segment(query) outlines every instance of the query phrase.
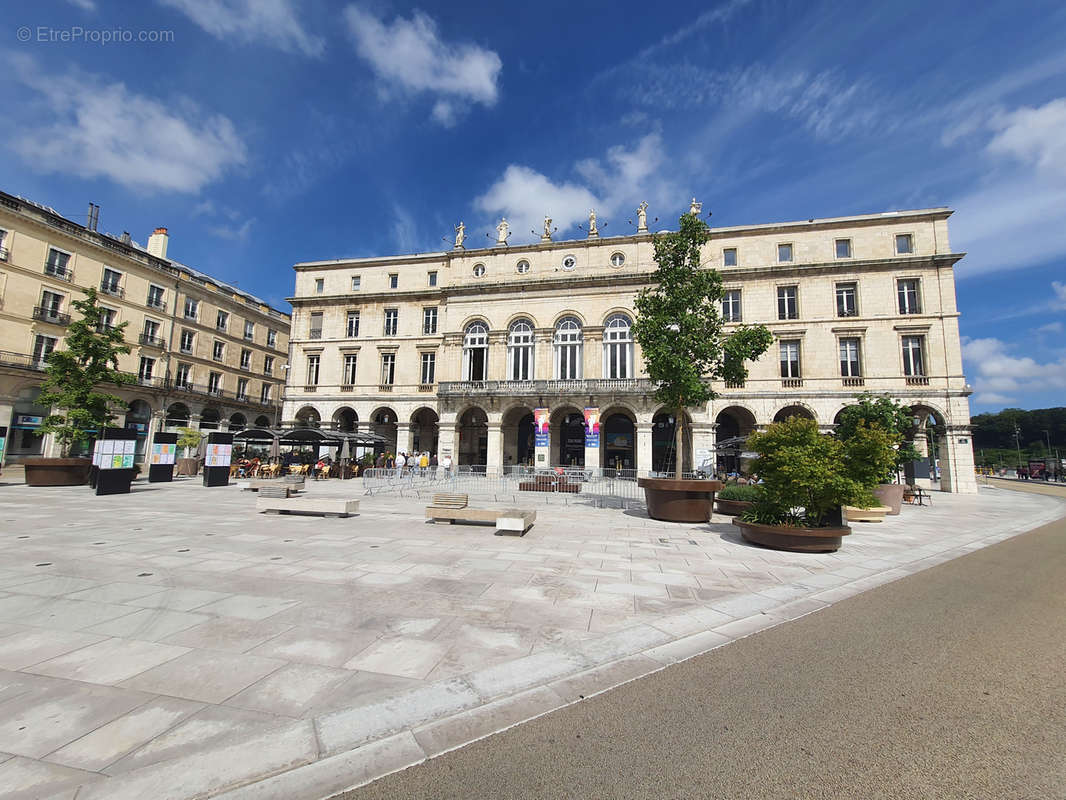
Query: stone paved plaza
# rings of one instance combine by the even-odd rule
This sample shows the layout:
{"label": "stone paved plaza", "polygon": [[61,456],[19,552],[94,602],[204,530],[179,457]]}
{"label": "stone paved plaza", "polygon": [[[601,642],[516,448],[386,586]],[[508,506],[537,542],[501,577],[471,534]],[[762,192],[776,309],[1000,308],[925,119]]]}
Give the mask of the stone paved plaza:
{"label": "stone paved plaza", "polygon": [[133,494],[95,498],[86,487],[42,489],[0,484],[0,798],[157,799],[210,797],[303,800],[327,796],[759,630],[1043,524],[1066,513],[1066,504],[1055,498],[985,488],[978,496],[935,494],[932,507],[910,507],[881,524],[856,524],[838,554],[782,554],[744,544],[725,517],[704,525],[671,525],[650,520],[640,509],[612,510],[537,502],[538,522],[524,538],[492,536],[492,527],[431,525],[424,520],[425,498],[363,494],[360,481],[308,483],[308,494],[359,497],[362,513],[348,519],[256,515],[254,495],[234,486],[206,489],[196,480],[136,485]]}

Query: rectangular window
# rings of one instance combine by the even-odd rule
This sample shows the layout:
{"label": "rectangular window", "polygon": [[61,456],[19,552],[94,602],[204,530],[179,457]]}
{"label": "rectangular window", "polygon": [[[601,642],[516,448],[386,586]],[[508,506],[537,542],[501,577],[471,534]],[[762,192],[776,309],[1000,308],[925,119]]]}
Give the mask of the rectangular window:
{"label": "rectangular window", "polygon": [[798,287],[794,286],[786,286],[784,287],[778,287],[777,293],[778,307],[778,319],[783,320],[798,319]]}
{"label": "rectangular window", "polygon": [[181,352],[190,354],[193,352],[194,342],[194,331],[182,330],[180,338],[180,348]]}
{"label": "rectangular window", "polygon": [[395,374],[395,367],[396,355],[391,353],[382,354],[381,375],[381,379],[380,383],[383,385],[390,385],[394,384]]}
{"label": "rectangular window", "polygon": [[275,360],[273,356],[264,356],[264,365],[263,370],[264,374],[268,375],[272,375],[273,371],[274,361]]}
{"label": "rectangular window", "polygon": [[921,314],[921,303],[918,279],[902,279],[897,282],[897,290],[899,313],[904,315]]}
{"label": "rectangular window", "polygon": [[244,337],[246,340],[250,340],[254,339],[254,323],[251,321],[245,321],[244,328]]}
{"label": "rectangular window", "polygon": [[210,394],[219,394],[221,391],[221,385],[222,377],[221,373],[215,372],[210,372],[209,375],[207,387]]}
{"label": "rectangular window", "polygon": [[361,277],[357,275],[351,277],[351,288],[352,292],[361,290]]}
{"label": "rectangular window", "polygon": [[852,244],[850,239],[837,239],[835,242],[835,250],[836,258],[841,259],[852,258]]}
{"label": "rectangular window", "polygon": [[117,314],[117,310],[108,307],[100,306],[100,315],[97,330],[100,332],[105,332],[113,327]]}
{"label": "rectangular window", "polygon": [[44,319],[53,321],[57,319],[61,311],[64,295],[46,290],[44,290],[41,297],[40,306],[41,312],[39,316]]}
{"label": "rectangular window", "polygon": [[227,311],[219,310],[216,316],[216,329],[224,332],[227,328],[229,315]]}
{"label": "rectangular window", "polygon": [[357,354],[344,354],[342,383],[348,386],[352,386],[356,383],[357,365]]}
{"label": "rectangular window", "polygon": [[122,273],[112,269],[104,267],[103,274],[100,286],[101,292],[115,296],[122,296],[122,290],[120,286]]}
{"label": "rectangular window", "polygon": [[912,377],[918,377],[925,376],[924,361],[924,336],[903,336],[902,340],[903,362],[905,376]]}
{"label": "rectangular window", "polygon": [[317,385],[319,381],[320,356],[316,354],[307,356],[307,385]]}
{"label": "rectangular window", "polygon": [[277,339],[277,331],[272,329],[268,329],[267,334],[267,346],[272,348],[276,347]]}
{"label": "rectangular window", "polygon": [[314,312],[309,315],[309,339],[321,339],[323,334],[323,312]]}
{"label": "rectangular window", "polygon": [[54,337],[40,335],[36,335],[34,343],[33,358],[34,364],[39,366],[43,364],[48,355],[55,349],[58,340]]}
{"label": "rectangular window", "polygon": [[836,309],[838,317],[852,317],[857,316],[857,285],[854,283],[838,283],[835,290],[836,294]]}
{"label": "rectangular window", "polygon": [[359,336],[360,311],[347,311],[346,330],[346,336],[349,338],[355,338]]}
{"label": "rectangular window", "polygon": [[431,287],[437,287],[437,271],[431,271],[427,273],[428,281],[428,285]]}
{"label": "rectangular window", "polygon": [[398,273],[393,273],[388,275],[388,284],[390,289],[394,289],[398,288]]}
{"label": "rectangular window", "polygon": [[251,350],[246,349],[242,349],[240,356],[240,368],[244,370],[251,370]]}
{"label": "rectangular window", "polygon": [[158,340],[161,326],[159,322],[149,319],[145,319],[143,329],[143,338],[151,340]]}
{"label": "rectangular window", "polygon": [[153,376],[155,360],[151,358],[141,357],[140,360],[138,372],[138,380],[143,383],[146,383],[152,380]]}
{"label": "rectangular window", "polygon": [[164,300],[165,290],[161,287],[150,284],[146,301],[146,305],[153,308],[161,309],[165,309],[165,302]]}
{"label": "rectangular window", "polygon": [[8,261],[7,237],[8,233],[5,229],[0,229],[0,261]]}
{"label": "rectangular window", "polygon": [[386,309],[384,313],[384,336],[394,336],[397,334],[398,324],[398,309]]}
{"label": "rectangular window", "polygon": [[778,244],[778,262],[782,263],[793,262],[793,246],[789,243]]}
{"label": "rectangular window", "polygon": [[213,359],[216,361],[222,361],[224,358],[224,350],[225,346],[223,342],[216,340],[213,345]]}
{"label": "rectangular window", "polygon": [[800,378],[800,373],[799,354],[800,344],[798,340],[782,340],[780,343],[780,369],[782,378]]}
{"label": "rectangular window", "polygon": [[860,364],[860,340],[857,338],[841,338],[839,341],[839,350],[841,377],[861,377],[862,374]]}
{"label": "rectangular window", "polygon": [[175,377],[175,385],[180,388],[186,388],[191,387],[191,364],[179,363],[176,370]]}
{"label": "rectangular window", "polygon": [[737,266],[737,248],[725,248],[723,251],[723,266],[729,267],[733,266]]}
{"label": "rectangular window", "polygon": [[899,255],[913,254],[914,250],[913,243],[913,236],[910,234],[897,234],[895,237],[896,253]]}
{"label": "rectangular window", "polygon": [[729,322],[738,322],[742,320],[741,311],[741,289],[726,290],[723,295],[722,306],[722,313],[724,321]]}
{"label": "rectangular window", "polygon": [[249,380],[246,378],[239,378],[237,381],[237,386],[236,395],[238,400],[248,400],[248,388]]}
{"label": "rectangular window", "polygon": [[423,334],[428,335],[437,334],[437,329],[438,309],[435,307],[427,307],[423,309]]}
{"label": "rectangular window", "polygon": [[186,297],[184,305],[184,318],[192,320],[196,320],[198,316],[198,309],[199,301],[190,297]]}
{"label": "rectangular window", "polygon": [[315,281],[315,293],[320,294],[324,292],[324,278],[316,278]]}
{"label": "rectangular window", "polygon": [[45,268],[46,273],[50,275],[67,279],[69,278],[70,274],[68,266],[71,254],[50,247]]}
{"label": "rectangular window", "polygon": [[435,382],[435,353],[428,353],[421,353],[421,385],[432,384]]}
{"label": "rectangular window", "polygon": [[272,384],[268,383],[262,383],[260,399],[261,404],[266,405],[270,403],[271,395],[271,388]]}

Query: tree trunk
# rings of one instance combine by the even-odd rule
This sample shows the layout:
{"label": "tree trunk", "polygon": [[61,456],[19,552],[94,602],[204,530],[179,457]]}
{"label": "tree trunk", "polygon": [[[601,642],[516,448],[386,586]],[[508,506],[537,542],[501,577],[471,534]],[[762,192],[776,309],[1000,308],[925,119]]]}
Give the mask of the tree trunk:
{"label": "tree trunk", "polygon": [[684,408],[680,406],[677,411],[675,430],[675,480],[682,480],[683,458],[683,440]]}

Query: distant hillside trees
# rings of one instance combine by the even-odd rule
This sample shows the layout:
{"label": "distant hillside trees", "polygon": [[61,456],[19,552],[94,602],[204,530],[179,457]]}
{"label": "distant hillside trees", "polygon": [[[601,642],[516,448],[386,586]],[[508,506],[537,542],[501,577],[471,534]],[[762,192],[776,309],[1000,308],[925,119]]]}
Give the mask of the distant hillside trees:
{"label": "distant hillside trees", "polygon": [[[1022,460],[1047,458],[1049,441],[1052,456],[1066,457],[1066,406],[1046,409],[1028,410],[1009,408],[993,414],[982,414],[974,416],[971,421],[975,457],[978,464],[992,466],[1017,466],[1019,447]],[[1015,440],[1015,426],[1018,430],[1018,449]]]}

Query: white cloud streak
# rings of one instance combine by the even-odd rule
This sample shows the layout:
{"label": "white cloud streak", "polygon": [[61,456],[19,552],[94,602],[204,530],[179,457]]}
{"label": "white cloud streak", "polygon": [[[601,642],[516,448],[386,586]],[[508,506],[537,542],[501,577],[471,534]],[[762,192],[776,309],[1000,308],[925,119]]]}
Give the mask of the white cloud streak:
{"label": "white cloud streak", "polygon": [[47,172],[72,174],[87,178],[103,177],[136,190],[193,193],[220,178],[227,170],[246,162],[246,147],[231,121],[223,115],[207,113],[191,100],[179,100],[170,104],[131,91],[121,82],[109,83],[99,76],[72,72],[65,75],[46,75],[34,60],[21,56],[10,59],[17,79],[36,94],[39,102],[22,108],[22,119],[10,145],[29,167]]}
{"label": "white cloud streak", "polygon": [[178,10],[206,32],[221,40],[235,40],[245,44],[263,43],[286,52],[315,57],[322,55],[325,49],[324,39],[309,33],[301,23],[301,15],[292,0],[159,0],[162,4]]}
{"label": "white cloud streak", "polygon": [[1050,362],[1039,362],[1029,356],[1015,356],[1010,353],[1010,346],[1001,340],[994,338],[971,339],[963,337],[963,358],[972,366],[968,372],[972,377],[975,390],[975,403],[990,405],[1017,402],[1024,398],[1049,391],[1066,389],[1066,357]]}

